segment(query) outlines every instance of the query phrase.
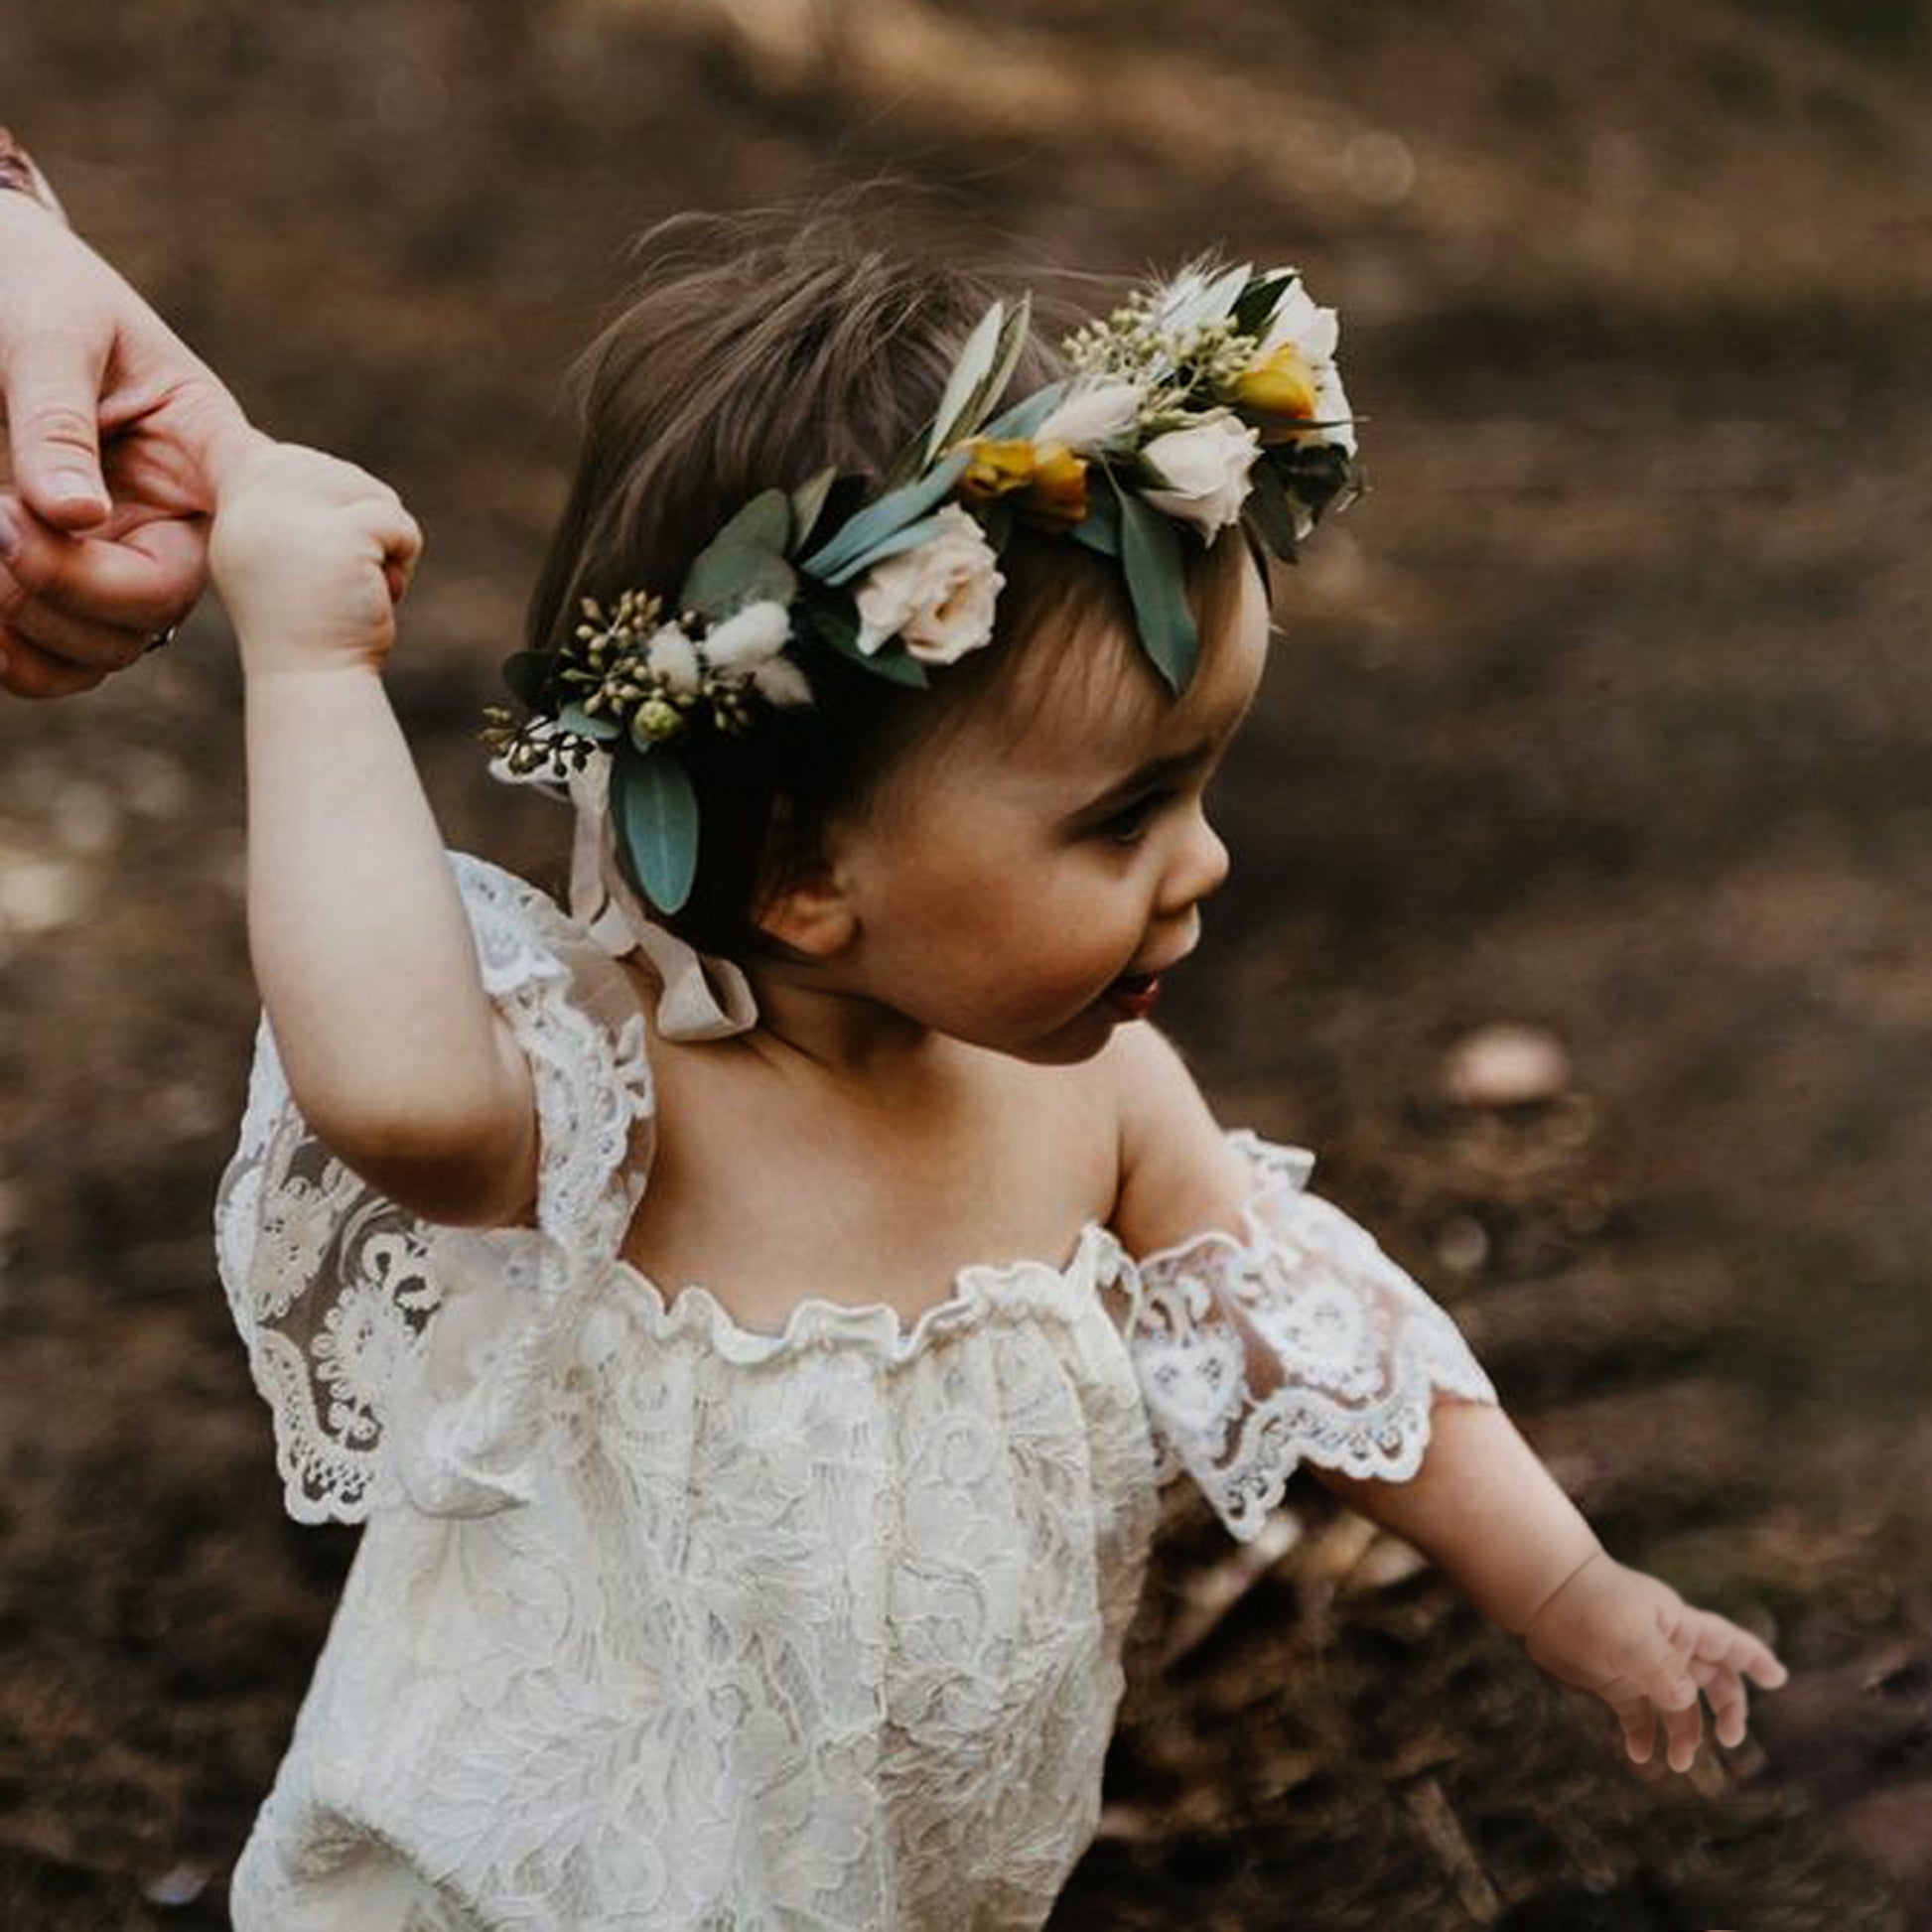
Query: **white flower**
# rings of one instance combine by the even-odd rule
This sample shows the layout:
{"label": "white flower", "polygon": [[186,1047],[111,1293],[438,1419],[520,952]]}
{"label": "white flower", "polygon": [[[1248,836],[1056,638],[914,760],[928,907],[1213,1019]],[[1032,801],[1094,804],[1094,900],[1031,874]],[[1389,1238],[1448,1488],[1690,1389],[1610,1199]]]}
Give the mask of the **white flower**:
{"label": "white flower", "polygon": [[1315,305],[1298,278],[1282,297],[1261,344],[1260,358],[1287,343],[1293,345],[1307,361],[1315,381],[1315,420],[1335,426],[1317,433],[1314,440],[1337,444],[1352,456],[1357,446],[1348,402],[1334,359],[1339,330],[1336,311]]}
{"label": "white flower", "polygon": [[778,655],[791,632],[786,607],[772,600],[751,603],[708,632],[702,643],[702,656],[712,667],[746,669]]}
{"label": "white flower", "polygon": [[996,598],[1004,583],[995,554],[975,517],[955,503],[936,512],[943,529],[926,542],[874,565],[856,595],[861,624],[859,649],[871,655],[897,634],[915,659],[943,665],[991,641]]}
{"label": "white flower", "polygon": [[765,701],[780,708],[808,705],[812,700],[811,688],[801,669],[787,657],[771,656],[757,662],[751,669],[751,683]]}
{"label": "white flower", "polygon": [[1213,411],[1188,428],[1168,432],[1144,446],[1142,454],[1169,487],[1142,489],[1143,498],[1165,514],[1190,522],[1210,542],[1223,527],[1238,521],[1249,489],[1248,473],[1261,447],[1258,432],[1226,411]]}
{"label": "white flower", "polygon": [[1060,444],[1076,451],[1091,451],[1135,424],[1145,401],[1141,385],[1127,380],[1107,379],[1076,385],[1036,428],[1031,440],[1039,448]]}
{"label": "white flower", "polygon": [[647,670],[661,680],[671,693],[681,696],[695,696],[701,688],[701,666],[694,643],[677,624],[665,624],[652,633],[645,658]]}

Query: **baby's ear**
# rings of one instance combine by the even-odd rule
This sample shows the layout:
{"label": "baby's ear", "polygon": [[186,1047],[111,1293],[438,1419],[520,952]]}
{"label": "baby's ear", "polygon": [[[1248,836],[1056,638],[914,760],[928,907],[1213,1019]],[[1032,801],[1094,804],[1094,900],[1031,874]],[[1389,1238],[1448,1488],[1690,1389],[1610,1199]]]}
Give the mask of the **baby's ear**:
{"label": "baby's ear", "polygon": [[[834,959],[850,942],[856,930],[856,918],[836,864],[821,850],[809,855],[794,853],[768,868],[759,889],[752,919],[759,931],[801,958],[817,961]],[[789,826],[789,801],[779,798],[774,829],[781,841]]]}

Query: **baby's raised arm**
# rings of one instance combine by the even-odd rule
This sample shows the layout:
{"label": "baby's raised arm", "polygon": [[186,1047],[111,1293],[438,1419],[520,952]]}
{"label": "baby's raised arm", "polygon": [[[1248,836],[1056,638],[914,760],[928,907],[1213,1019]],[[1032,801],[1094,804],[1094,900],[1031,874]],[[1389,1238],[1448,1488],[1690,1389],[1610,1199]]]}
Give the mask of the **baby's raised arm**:
{"label": "baby's raised arm", "polygon": [[[1616,1563],[1499,1407],[1439,1392],[1428,1407],[1426,1450],[1407,1480],[1384,1479],[1337,1467],[1358,1446],[1327,1443],[1290,1408],[1285,1427],[1311,1429],[1306,1456],[1327,1487],[1428,1555],[1482,1612],[1523,1640],[1532,1659],[1552,1677],[1601,1697],[1617,1713],[1632,1759],[1648,1759],[1661,1722],[1672,1768],[1689,1768],[1701,1734],[1700,1694],[1710,1703],[1721,1742],[1735,1745],[1744,1736],[1747,1680],[1774,1689],[1786,1674],[1767,1646],[1725,1618],[1687,1604],[1665,1583]],[[1148,1026],[1125,1029],[1110,1048],[1122,1116],[1122,1180],[1114,1227],[1131,1254],[1146,1257],[1221,1229],[1235,1250],[1256,1236],[1243,1213],[1255,1185],[1247,1164],[1223,1135],[1174,1049]],[[1307,1338],[1311,1365],[1303,1405],[1311,1416],[1372,1398],[1393,1370],[1377,1370],[1370,1390],[1341,1385],[1363,1367],[1358,1356],[1336,1370],[1334,1275],[1311,1263],[1305,1293],[1297,1284],[1298,1245],[1290,1239],[1265,1258],[1249,1250],[1245,1263],[1276,1298],[1264,1318],[1278,1335]],[[1261,1406],[1299,1367],[1281,1362],[1235,1296],[1202,1316],[1206,1338],[1195,1361],[1228,1347],[1250,1403]],[[1371,1346],[1422,1358],[1427,1348],[1398,1333],[1405,1320],[1444,1322],[1392,1264],[1371,1250],[1377,1280],[1366,1284],[1353,1319],[1369,1325]],[[1307,1200],[1309,1253],[1324,1263],[1333,1244],[1333,1210]],[[1334,1247],[1359,1263],[1360,1230],[1350,1230],[1354,1243]]]}
{"label": "baby's raised arm", "polygon": [[245,678],[248,926],[253,967],[293,1095],[317,1135],[340,1159],[400,1204],[442,1223],[504,1223],[535,1198],[535,1099],[527,1061],[484,992],[464,907],[441,834],[383,685],[381,668],[395,638],[394,610],[420,553],[420,533],[392,489],[353,466],[297,446],[269,445],[223,479],[210,544],[210,570],[237,636]]}

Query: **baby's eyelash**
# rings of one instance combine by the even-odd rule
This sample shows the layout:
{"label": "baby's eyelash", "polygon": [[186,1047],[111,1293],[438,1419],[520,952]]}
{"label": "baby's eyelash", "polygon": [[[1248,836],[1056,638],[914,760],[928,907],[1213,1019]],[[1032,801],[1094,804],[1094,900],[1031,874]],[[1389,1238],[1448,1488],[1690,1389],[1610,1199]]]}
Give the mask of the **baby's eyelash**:
{"label": "baby's eyelash", "polygon": [[1168,790],[1156,790],[1143,795],[1109,817],[1099,828],[1116,843],[1129,844],[1136,843],[1152,817],[1173,794]]}

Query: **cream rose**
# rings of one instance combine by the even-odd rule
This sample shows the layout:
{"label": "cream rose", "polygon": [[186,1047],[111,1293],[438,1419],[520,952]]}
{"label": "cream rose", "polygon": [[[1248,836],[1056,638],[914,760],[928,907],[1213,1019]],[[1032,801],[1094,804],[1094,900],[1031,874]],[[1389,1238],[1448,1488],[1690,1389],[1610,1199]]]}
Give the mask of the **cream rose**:
{"label": "cream rose", "polygon": [[1141,490],[1144,499],[1167,515],[1192,523],[1210,541],[1226,526],[1238,521],[1249,489],[1248,473],[1261,447],[1257,431],[1225,411],[1215,411],[1188,428],[1168,432],[1143,447],[1142,456],[1169,486]]}
{"label": "cream rose", "polygon": [[991,641],[997,594],[1005,583],[994,552],[975,517],[955,503],[936,512],[941,531],[923,543],[873,566],[856,595],[861,621],[858,648],[870,655],[897,635],[912,656],[926,663],[946,664]]}

